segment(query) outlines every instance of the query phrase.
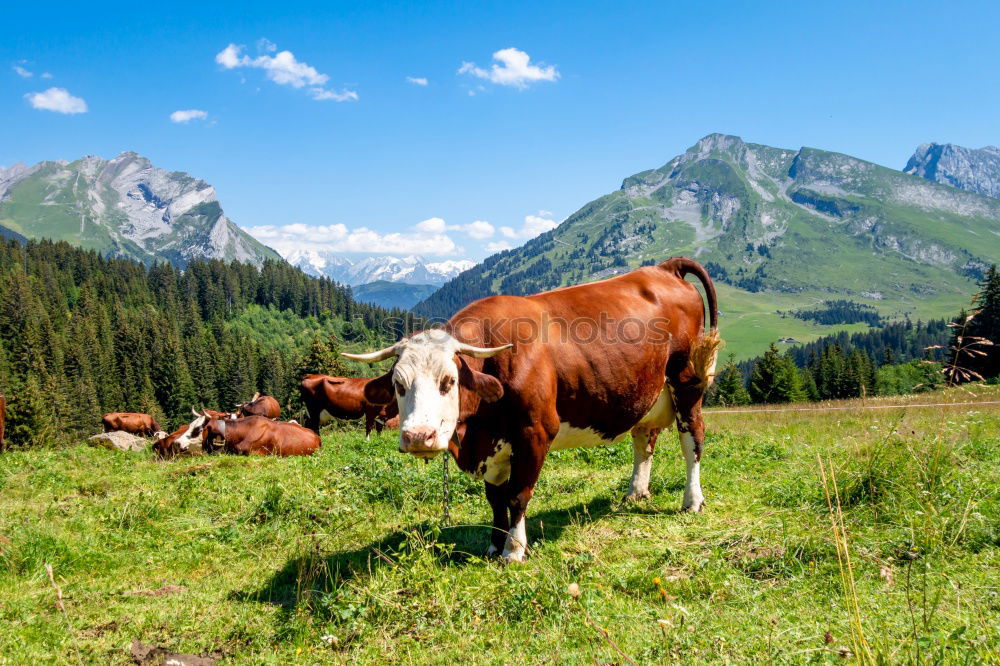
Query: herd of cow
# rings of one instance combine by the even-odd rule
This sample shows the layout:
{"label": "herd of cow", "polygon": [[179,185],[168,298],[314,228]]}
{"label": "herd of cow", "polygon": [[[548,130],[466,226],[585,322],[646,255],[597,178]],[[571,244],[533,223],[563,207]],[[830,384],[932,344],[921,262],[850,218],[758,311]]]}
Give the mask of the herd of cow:
{"label": "herd of cow", "polygon": [[287,456],[312,454],[320,447],[319,428],[335,418],[348,420],[365,419],[366,437],[374,429],[379,433],[385,428],[399,427],[396,405],[373,405],[364,399],[364,387],[369,380],[336,377],[314,374],[304,378],[300,385],[300,393],[307,412],[307,429],[294,421],[280,421],[281,407],[274,397],[256,395],[250,400],[235,406],[233,413],[205,409],[198,411],[191,409],[195,420],[171,433],[164,432],[152,415],[141,413],[108,413],[101,418],[104,432],[126,432],[137,436],[154,438],[153,450],[160,458],[171,458],[194,449],[207,453],[222,452],[240,455],[270,455]]}
{"label": "herd of cow", "polygon": [[[447,451],[462,471],[485,482],[485,494],[494,514],[489,554],[500,554],[505,561],[523,561],[527,552],[526,509],[549,451],[612,444],[631,433],[635,460],[627,499],[648,498],[652,456],[659,431],[675,424],[686,465],[686,481],[682,505],[683,511],[700,511],[704,503],[699,477],[705,428],[701,413],[703,395],[713,380],[721,339],[718,333],[718,310],[714,286],[706,270],[692,259],[676,258],[610,279],[524,297],[492,296],[466,306],[441,327],[409,335],[387,348],[367,354],[344,354],[364,363],[394,359],[390,371],[373,379],[349,379],[310,374],[300,386],[308,414],[307,428],[293,422],[281,422],[278,404],[265,396],[239,406],[235,414],[194,412],[194,420],[173,434],[159,433],[155,447],[165,457],[195,447],[241,454],[311,455],[319,446],[318,428],[329,418],[365,419],[366,432],[399,423],[399,451],[426,459]],[[151,416],[114,414],[105,417],[105,428],[129,429],[149,436],[159,428]],[[696,276],[704,288],[707,308],[695,286],[684,279],[687,274]]]}

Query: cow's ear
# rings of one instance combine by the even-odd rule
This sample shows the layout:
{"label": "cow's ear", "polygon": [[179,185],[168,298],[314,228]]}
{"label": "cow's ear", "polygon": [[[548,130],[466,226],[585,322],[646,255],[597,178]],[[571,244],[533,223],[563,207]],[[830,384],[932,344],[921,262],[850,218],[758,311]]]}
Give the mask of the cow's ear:
{"label": "cow's ear", "polygon": [[383,375],[372,379],[364,386],[364,396],[367,401],[373,404],[382,405],[392,402],[395,396],[392,377],[393,373],[391,371]]}
{"label": "cow's ear", "polygon": [[495,402],[503,397],[504,391],[502,386],[498,379],[490,375],[479,372],[469,367],[464,359],[459,354],[459,382],[461,386],[476,393],[484,402]]}

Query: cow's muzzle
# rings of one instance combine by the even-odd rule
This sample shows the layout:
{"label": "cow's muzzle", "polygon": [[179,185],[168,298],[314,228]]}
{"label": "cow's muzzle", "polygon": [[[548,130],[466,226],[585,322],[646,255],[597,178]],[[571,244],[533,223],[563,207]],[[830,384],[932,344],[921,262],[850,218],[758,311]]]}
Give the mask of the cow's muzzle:
{"label": "cow's muzzle", "polygon": [[423,457],[436,455],[447,447],[446,442],[440,442],[437,430],[431,427],[419,426],[401,431],[399,451]]}

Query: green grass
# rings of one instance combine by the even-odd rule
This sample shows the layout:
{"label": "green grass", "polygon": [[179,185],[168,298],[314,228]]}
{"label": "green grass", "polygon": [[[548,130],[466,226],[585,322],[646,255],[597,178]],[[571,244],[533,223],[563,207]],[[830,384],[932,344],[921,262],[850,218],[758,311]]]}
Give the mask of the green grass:
{"label": "green grass", "polygon": [[[613,644],[636,663],[685,662],[841,663],[840,650],[854,651],[831,523],[818,473],[817,454],[835,468],[864,634],[875,655],[886,663],[981,663],[1000,659],[1000,602],[996,573],[1000,564],[1000,449],[1000,408],[984,405],[939,409],[897,408],[871,411],[711,413],[702,475],[708,506],[699,516],[678,513],[684,470],[674,434],[661,435],[653,475],[653,500],[620,505],[631,469],[631,446],[556,452],[548,459],[529,511],[529,562],[508,567],[484,558],[489,512],[479,484],[452,471],[452,527],[441,529],[441,471],[439,461],[426,465],[397,453],[390,433],[367,443],[355,430],[327,432],[321,453],[309,459],[219,457],[158,462],[147,456],[78,446],[6,452],[0,460],[0,654],[13,663],[76,663],[131,663],[127,647],[134,638],[182,652],[223,651],[227,664],[350,663],[626,663]],[[877,403],[1000,400],[1000,389],[982,387]],[[65,620],[57,608],[44,565],[51,564],[64,596]],[[131,593],[179,585],[182,592],[156,597]],[[566,593],[571,582],[580,585],[578,600]]]}

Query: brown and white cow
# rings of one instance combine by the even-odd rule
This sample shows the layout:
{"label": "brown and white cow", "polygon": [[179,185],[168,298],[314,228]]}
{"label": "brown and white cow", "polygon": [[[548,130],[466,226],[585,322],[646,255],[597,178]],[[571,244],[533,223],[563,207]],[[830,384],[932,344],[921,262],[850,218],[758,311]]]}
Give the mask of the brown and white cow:
{"label": "brown and white cow", "polygon": [[207,415],[201,415],[189,424],[187,431],[177,439],[177,446],[183,451],[199,444],[204,452],[209,452],[218,447],[229,453],[240,455],[268,455],[289,456],[312,455],[320,446],[320,438],[315,432],[295,423],[275,421],[264,416],[253,416],[235,420],[213,419]]}
{"label": "brown and white cow", "polygon": [[164,434],[156,439],[152,446],[154,453],[160,458],[165,459],[172,458],[181,453],[181,449],[177,441],[188,429],[189,425],[182,425],[179,429],[169,434]]}
{"label": "brown and white cow", "polygon": [[102,418],[103,432],[123,431],[138,436],[151,437],[162,430],[155,418],[151,415],[139,413],[107,413]]}
{"label": "brown and white cow", "polygon": [[[525,297],[495,296],[476,301],[455,314],[442,329],[420,332],[380,351],[346,357],[371,362],[397,356],[393,369],[366,386],[365,397],[374,403],[396,400],[401,418],[400,451],[427,458],[448,449],[462,471],[485,481],[486,495],[494,513],[490,553],[501,552],[506,561],[522,561],[526,554],[525,512],[549,450],[610,444],[632,434],[635,464],[627,499],[648,498],[651,459],[658,432],[676,422],[687,467],[687,480],[681,509],[699,512],[704,501],[700,483],[700,463],[704,434],[701,405],[704,392],[713,380],[717,355],[722,343],[717,331],[717,305],[713,283],[700,263],[679,257],[655,266],[641,268],[616,278]],[[704,333],[705,308],[699,291],[683,276],[695,274],[705,287],[711,331]]]}
{"label": "brown and white cow", "polygon": [[279,419],[281,414],[280,406],[277,400],[270,396],[261,396],[257,392],[251,400],[237,405],[236,415],[240,418],[251,416],[261,416],[272,419]]}
{"label": "brown and white cow", "polygon": [[398,409],[394,401],[384,404],[375,404],[365,399],[365,388],[371,380],[328,376],[316,374],[305,376],[300,385],[300,394],[308,414],[306,425],[315,432],[335,418],[347,420],[354,420],[364,417],[366,438],[370,437],[370,433],[374,428],[380,434],[384,427],[398,427],[398,419],[393,425],[393,419],[398,415]]}

